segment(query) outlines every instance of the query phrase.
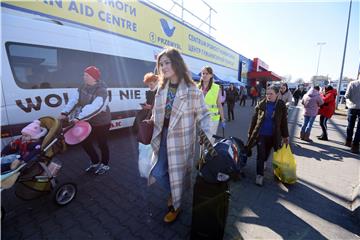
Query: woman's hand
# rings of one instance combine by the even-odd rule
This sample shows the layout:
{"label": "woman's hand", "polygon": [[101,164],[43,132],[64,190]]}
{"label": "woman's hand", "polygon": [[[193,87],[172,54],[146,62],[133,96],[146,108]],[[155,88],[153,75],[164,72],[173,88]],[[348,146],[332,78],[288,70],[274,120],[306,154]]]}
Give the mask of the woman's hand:
{"label": "woman's hand", "polygon": [[287,138],[282,138],[283,144],[284,144],[288,145],[289,143],[289,137],[285,137]]}
{"label": "woman's hand", "polygon": [[62,114],[58,116],[58,120],[63,120],[67,119],[67,116]]}
{"label": "woman's hand", "polygon": [[144,109],[151,110],[152,109],[152,105],[146,104],[141,107]]}
{"label": "woman's hand", "polygon": [[80,121],[78,120],[80,119],[75,118],[71,121],[71,122],[75,124]]}
{"label": "woman's hand", "polygon": [[146,119],[142,121],[145,122],[148,124],[154,124],[154,121],[150,119]]}

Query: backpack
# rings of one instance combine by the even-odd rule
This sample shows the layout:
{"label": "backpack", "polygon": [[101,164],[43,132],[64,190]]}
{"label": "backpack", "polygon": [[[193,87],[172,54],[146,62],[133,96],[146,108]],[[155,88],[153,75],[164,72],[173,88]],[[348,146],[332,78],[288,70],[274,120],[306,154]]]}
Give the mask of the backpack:
{"label": "backpack", "polygon": [[203,162],[199,170],[199,174],[206,182],[210,183],[214,183],[225,182],[229,180],[231,175],[240,171],[246,164],[247,156],[243,142],[239,139],[232,137],[228,139],[223,139],[212,146],[216,153],[212,155],[210,151],[205,152],[203,158]]}

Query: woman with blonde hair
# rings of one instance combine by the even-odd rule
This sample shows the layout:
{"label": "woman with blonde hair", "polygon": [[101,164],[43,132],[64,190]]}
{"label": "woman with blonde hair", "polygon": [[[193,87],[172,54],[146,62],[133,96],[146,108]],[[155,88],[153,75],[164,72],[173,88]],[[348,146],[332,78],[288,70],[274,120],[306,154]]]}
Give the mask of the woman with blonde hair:
{"label": "woman with blonde hair", "polygon": [[154,124],[153,134],[151,143],[154,153],[151,162],[151,170],[149,178],[150,185],[156,180],[165,190],[168,195],[168,212],[163,219],[167,223],[173,222],[177,217],[180,211],[181,199],[183,192],[191,190],[185,187],[185,182],[190,183],[191,177],[191,173],[195,156],[196,130],[197,125],[205,132],[208,137],[211,137],[210,124],[210,113],[207,109],[202,92],[198,89],[193,81],[188,74],[188,70],[178,50],[171,48],[166,48],[158,55],[157,62],[157,68],[159,72],[159,87],[155,97],[155,101],[151,120]]}
{"label": "woman with blonde hair", "polygon": [[[211,114],[211,120],[210,124],[211,128],[211,133],[216,136],[218,127],[218,126],[221,119],[221,125],[224,129],[226,125],[224,116],[223,107],[221,101],[221,91],[220,86],[214,83],[213,76],[213,69],[208,66],[204,66],[201,71],[201,76],[199,85],[199,89],[201,89],[204,95],[206,105]],[[212,137],[211,139],[213,142],[214,140]]]}

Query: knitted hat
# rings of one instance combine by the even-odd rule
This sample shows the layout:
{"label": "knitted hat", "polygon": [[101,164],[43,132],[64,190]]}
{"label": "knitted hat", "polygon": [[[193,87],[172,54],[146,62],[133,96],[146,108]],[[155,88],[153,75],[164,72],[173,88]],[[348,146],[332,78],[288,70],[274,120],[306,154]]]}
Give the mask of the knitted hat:
{"label": "knitted hat", "polygon": [[28,125],[24,128],[23,128],[21,132],[22,134],[26,134],[32,137],[30,138],[32,139],[39,139],[47,134],[47,129],[40,126],[40,121],[38,120],[34,120],[33,122]]}
{"label": "knitted hat", "polygon": [[101,74],[100,70],[96,67],[94,66],[90,66],[88,67],[83,71],[87,73],[96,80],[99,80],[100,78]]}

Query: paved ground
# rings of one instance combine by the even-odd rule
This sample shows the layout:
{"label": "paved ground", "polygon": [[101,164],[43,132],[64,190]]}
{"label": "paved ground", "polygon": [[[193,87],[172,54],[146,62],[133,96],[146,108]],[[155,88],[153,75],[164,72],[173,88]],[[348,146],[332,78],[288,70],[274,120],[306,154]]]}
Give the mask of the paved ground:
{"label": "paved ground", "polygon": [[[97,176],[85,174],[83,170],[88,164],[86,156],[82,150],[76,147],[71,148],[65,153],[58,157],[65,163],[59,178],[60,182],[73,181],[78,185],[78,195],[72,203],[64,207],[59,207],[52,203],[51,195],[31,201],[24,201],[15,197],[13,189],[3,192],[1,202],[8,214],[1,227],[1,239],[148,239],[188,239],[190,230],[192,189],[188,191],[183,204],[183,212],[175,223],[167,225],[161,221],[166,211],[166,198],[159,187],[155,185],[148,188],[145,180],[139,177],[137,166],[137,144],[135,138],[128,130],[112,132],[110,137],[111,157],[111,170],[107,175]],[[356,196],[359,185],[359,172],[360,156],[350,153],[343,145],[346,123],[346,117],[339,115],[334,116],[329,123],[330,142],[322,142],[314,138],[314,143],[309,144],[297,138],[302,120],[301,108],[293,108],[289,114],[289,125],[293,151],[296,156],[298,181],[295,185],[286,186],[274,180],[271,169],[267,170],[265,177],[265,184],[262,188],[255,186],[255,150],[245,170],[246,177],[240,181],[231,183],[231,199],[229,215],[224,239],[360,239],[360,225],[358,219],[353,216],[351,210],[351,202]],[[237,136],[244,140],[253,108],[236,106],[236,121],[229,122],[225,132],[226,136]],[[314,137],[320,133],[320,127],[316,121],[312,134]]]}

